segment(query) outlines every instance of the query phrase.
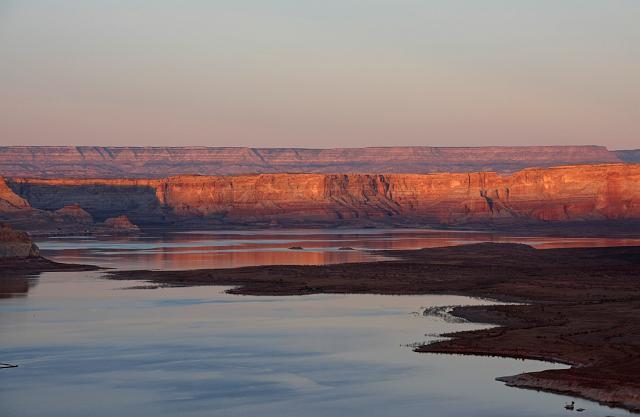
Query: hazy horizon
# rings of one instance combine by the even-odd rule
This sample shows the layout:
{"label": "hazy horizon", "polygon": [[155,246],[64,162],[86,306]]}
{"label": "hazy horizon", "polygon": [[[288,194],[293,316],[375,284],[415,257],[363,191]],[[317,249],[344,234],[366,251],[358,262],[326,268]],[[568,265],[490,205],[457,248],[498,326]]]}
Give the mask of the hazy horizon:
{"label": "hazy horizon", "polygon": [[11,0],[0,3],[0,145],[280,147],[315,148],[382,146],[484,146],[599,145],[614,149],[637,149],[640,135],[640,24],[640,1],[506,1],[328,0],[322,3],[275,0],[270,2],[221,0],[213,2],[164,0],[102,1]]}
{"label": "hazy horizon", "polygon": [[367,146],[356,147],[346,146],[324,147],[319,146],[317,147],[289,146],[285,147],[277,146],[244,146],[240,145],[236,146],[230,145],[231,146],[189,145],[138,145],[134,144],[126,145],[102,145],[88,144],[84,145],[66,144],[41,145],[37,144],[35,145],[0,145],[0,147],[30,148],[33,147],[70,147],[93,148],[207,148],[268,149],[274,150],[281,149],[322,150],[337,149],[363,149],[370,148],[374,149],[381,148],[418,148],[423,147],[446,148],[510,148],[553,147],[564,146],[587,147],[601,147],[611,151],[638,150],[640,147],[624,148],[612,148],[605,145],[525,145],[493,145],[449,146],[427,145],[389,145]]}

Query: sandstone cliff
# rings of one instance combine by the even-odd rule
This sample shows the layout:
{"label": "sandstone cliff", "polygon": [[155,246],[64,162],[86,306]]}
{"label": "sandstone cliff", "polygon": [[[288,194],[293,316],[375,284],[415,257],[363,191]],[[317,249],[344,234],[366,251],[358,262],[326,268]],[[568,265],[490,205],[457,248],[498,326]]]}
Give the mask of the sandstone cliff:
{"label": "sandstone cliff", "polygon": [[24,258],[39,257],[39,250],[26,233],[14,230],[8,224],[0,224],[0,259],[9,258]]}
{"label": "sandstone cliff", "polygon": [[7,184],[5,179],[0,176],[0,222],[6,222],[21,230],[26,230],[33,232],[51,234],[85,233],[90,231],[93,224],[92,216],[80,206],[76,204],[71,204],[52,211],[35,208],[30,205],[28,201],[16,194]]}
{"label": "sandstone cliff", "polygon": [[12,212],[24,210],[31,208],[28,202],[13,192],[8,186],[4,178],[0,177],[0,212]]}
{"label": "sandstone cliff", "polygon": [[486,171],[512,172],[529,167],[543,167],[574,164],[623,162],[622,155],[597,146],[483,147],[466,148],[460,147],[405,147],[325,149],[170,147],[49,147],[0,147],[0,175],[48,178],[154,178],[187,174],[215,175],[292,172],[321,173],[416,173]]}
{"label": "sandstone cliff", "polygon": [[307,225],[311,224],[363,226],[379,224],[454,225],[474,223],[514,223],[640,219],[640,164],[603,164],[522,170],[507,176],[491,172],[444,174],[270,174],[235,176],[180,176],[163,179],[91,180],[49,179],[13,179],[7,182],[14,193],[34,207],[45,211],[56,210],[66,205],[77,203],[98,221],[124,214],[138,225],[169,224],[202,224]]}
{"label": "sandstone cliff", "polygon": [[73,222],[81,224],[92,224],[93,220],[92,216],[78,204],[73,204],[71,205],[65,206],[60,209],[56,210],[55,212],[60,218],[63,221]]}

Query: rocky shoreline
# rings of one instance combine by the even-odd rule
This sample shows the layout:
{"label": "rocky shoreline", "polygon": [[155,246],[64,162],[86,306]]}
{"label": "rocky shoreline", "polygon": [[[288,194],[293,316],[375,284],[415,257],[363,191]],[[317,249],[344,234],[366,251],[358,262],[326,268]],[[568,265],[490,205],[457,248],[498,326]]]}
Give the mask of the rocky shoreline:
{"label": "rocky shoreline", "polygon": [[[568,369],[552,370],[508,376],[502,376],[495,378],[509,386],[581,397],[607,406],[623,408],[640,413],[640,380],[627,367],[637,370],[638,354],[623,353],[625,347],[612,345],[622,329],[613,323],[621,319],[620,311],[627,312],[632,320],[640,307],[637,300],[627,302],[619,301],[599,304],[595,307],[587,303],[568,306],[563,304],[543,305],[534,304],[509,308],[504,306],[458,307],[451,312],[453,316],[476,322],[496,324],[501,327],[479,331],[445,334],[446,340],[417,347],[415,351],[425,353],[434,353],[507,357],[521,359],[538,360],[569,365]],[[607,317],[606,310],[619,309],[612,317]],[[637,347],[637,340],[626,346]]]}
{"label": "rocky shoreline", "polygon": [[481,297],[527,304],[463,307],[456,307],[451,314],[476,322],[498,324],[496,328],[445,335],[451,339],[415,348],[419,352],[485,355],[544,360],[569,364],[569,369],[545,371],[501,378],[507,385],[574,395],[640,412],[640,271],[640,247],[565,249],[538,250],[519,244],[477,244],[464,246],[384,253],[397,259],[385,262],[318,266],[272,266],[217,270],[171,271],[116,271],[107,273],[110,279],[138,279],[169,286],[232,285],[231,293],[259,295],[292,295],[322,293],[449,294]]}
{"label": "rocky shoreline", "polygon": [[41,256],[38,247],[27,233],[15,230],[8,225],[0,223],[0,297],[11,292],[6,289],[13,287],[20,287],[25,285],[24,276],[36,274],[43,272],[60,271],[84,271],[101,269],[90,265],[68,264],[51,261]]}

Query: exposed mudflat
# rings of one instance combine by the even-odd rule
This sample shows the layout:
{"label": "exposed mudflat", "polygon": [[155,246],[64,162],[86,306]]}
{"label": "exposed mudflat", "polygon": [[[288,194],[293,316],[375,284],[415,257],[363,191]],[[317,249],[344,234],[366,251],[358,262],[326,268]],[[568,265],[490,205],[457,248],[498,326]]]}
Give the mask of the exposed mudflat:
{"label": "exposed mudflat", "polygon": [[416,351],[500,356],[546,360],[566,363],[573,366],[566,370],[552,370],[503,378],[506,383],[514,386],[572,394],[637,411],[640,410],[640,273],[640,247],[561,249],[536,250],[524,244],[486,244],[384,253],[396,257],[395,261],[317,266],[272,266],[231,269],[178,271],[118,271],[107,274],[111,279],[141,279],[164,285],[186,286],[197,285],[233,285],[232,293],[260,295],[292,295],[317,293],[456,294],[528,303],[524,305],[457,307],[452,313],[473,321],[500,324],[497,328],[456,334],[449,340],[419,347]]}

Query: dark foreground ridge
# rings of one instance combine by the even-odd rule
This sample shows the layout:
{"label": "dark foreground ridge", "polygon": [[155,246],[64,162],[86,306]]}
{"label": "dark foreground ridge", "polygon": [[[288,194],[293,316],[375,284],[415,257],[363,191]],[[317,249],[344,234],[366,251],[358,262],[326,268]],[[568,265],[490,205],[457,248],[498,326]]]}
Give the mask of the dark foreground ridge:
{"label": "dark foreground ridge", "polygon": [[90,265],[70,264],[55,262],[39,256],[38,257],[22,258],[0,258],[0,279],[4,279],[15,275],[36,274],[44,272],[69,271],[90,271],[103,269],[99,267]]}
{"label": "dark foreground ridge", "polygon": [[546,360],[573,365],[570,369],[530,373],[499,379],[513,386],[575,395],[640,412],[640,247],[560,249],[537,250],[525,245],[484,243],[464,246],[388,252],[395,260],[383,262],[318,266],[271,266],[213,270],[171,271],[120,271],[108,273],[111,279],[140,279],[171,286],[212,285],[234,285],[230,293],[260,295],[293,295],[318,293],[455,294],[529,303],[521,305],[457,307],[453,314],[475,321],[502,325],[492,329],[452,334],[452,339],[416,348],[420,352],[486,355]]}

